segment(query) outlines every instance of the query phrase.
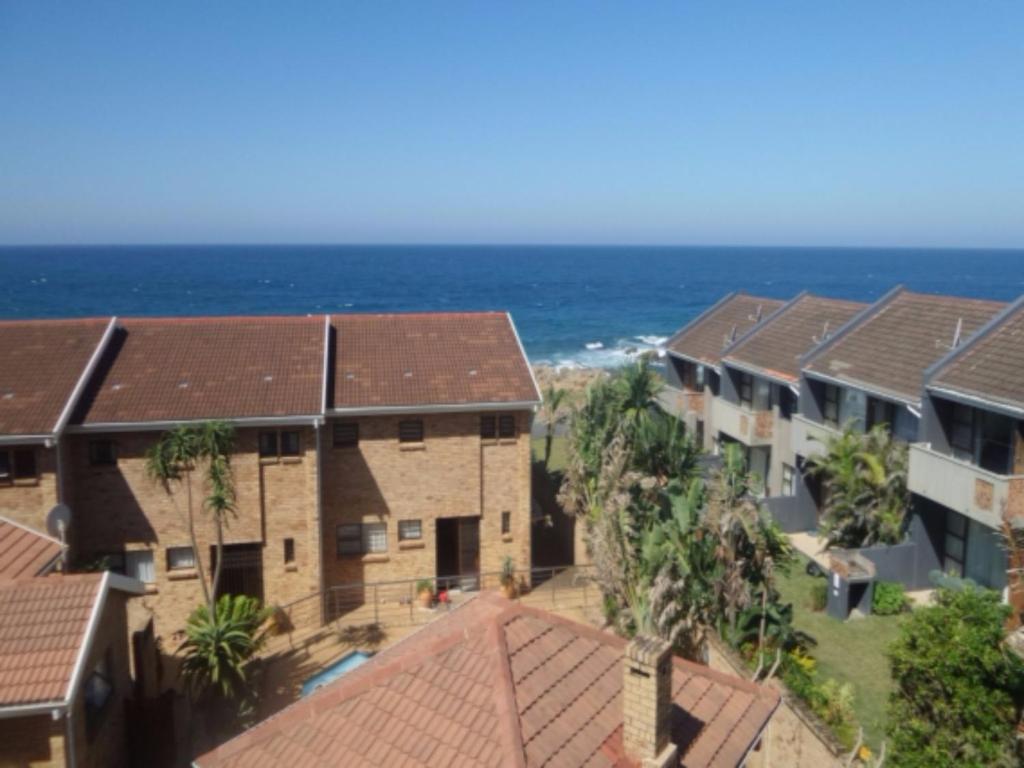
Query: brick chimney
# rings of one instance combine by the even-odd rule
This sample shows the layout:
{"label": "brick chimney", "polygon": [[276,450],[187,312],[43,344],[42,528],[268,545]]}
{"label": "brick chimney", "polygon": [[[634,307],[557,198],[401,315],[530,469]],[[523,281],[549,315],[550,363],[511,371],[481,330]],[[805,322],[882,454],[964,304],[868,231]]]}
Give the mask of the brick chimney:
{"label": "brick chimney", "polygon": [[641,763],[644,768],[662,768],[677,764],[677,748],[670,740],[672,696],[672,660],[671,645],[659,639],[645,636],[637,636],[626,646],[624,660],[623,705],[623,739],[625,752],[628,757]]}

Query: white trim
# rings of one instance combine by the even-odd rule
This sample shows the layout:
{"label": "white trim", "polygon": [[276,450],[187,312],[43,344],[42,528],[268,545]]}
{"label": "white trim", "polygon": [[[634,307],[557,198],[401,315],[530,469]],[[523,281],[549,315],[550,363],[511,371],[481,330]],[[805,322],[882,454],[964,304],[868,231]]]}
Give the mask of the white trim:
{"label": "white trim", "polygon": [[68,702],[62,701],[16,705],[5,707],[0,707],[0,719],[6,719],[30,716],[44,714],[51,714],[56,718],[62,715],[68,708]]}
{"label": "white trim", "polygon": [[1019,408],[1009,405],[996,402],[980,396],[968,394],[962,391],[949,389],[940,386],[930,385],[925,390],[929,393],[933,393],[943,398],[959,402],[986,410],[1001,412],[1017,418],[1024,418],[1024,408]]}
{"label": "white trim", "polygon": [[59,436],[65,428],[82,393],[92,376],[116,328],[117,316],[112,316],[102,336],[74,387],[53,429],[53,434]]}
{"label": "white trim", "polygon": [[92,610],[86,628],[77,659],[72,672],[65,697],[66,702],[70,705],[73,701],[83,677],[88,656],[90,652],[92,643],[100,623],[108,592],[111,573],[107,570],[101,578],[97,595],[94,601]]}
{"label": "white trim", "polygon": [[452,404],[438,404],[395,406],[372,406],[341,408],[336,408],[329,410],[327,416],[359,415],[405,415],[490,411],[529,410],[539,405],[541,401],[514,401],[510,402],[495,402]]}
{"label": "white trim", "polygon": [[35,434],[33,435],[4,435],[0,436],[0,445],[45,445],[53,439],[51,434],[42,435]]}
{"label": "white trim", "polygon": [[920,400],[914,400],[860,382],[836,378],[816,371],[803,369],[802,373],[805,377],[820,380],[832,384],[850,389],[856,389],[880,398],[901,404],[910,407],[920,408]]}
{"label": "white trim", "polygon": [[323,362],[322,385],[321,408],[322,414],[327,413],[329,372],[328,368],[330,359],[330,343],[331,317],[328,313],[325,317],[324,349]]}
{"label": "white trim", "polygon": [[506,312],[505,314],[512,330],[521,354],[522,359],[525,363],[530,373],[531,380],[537,397],[537,406],[543,402],[543,396],[536,378],[531,364],[526,354],[525,349],[521,341],[518,331],[510,313]]}
{"label": "white trim", "polygon": [[[122,432],[155,431],[172,429],[185,425],[207,423],[211,418],[205,419],[162,420],[143,422],[101,422],[69,426],[66,431],[73,434],[108,432]],[[324,417],[320,414],[271,417],[212,418],[212,420],[222,421],[240,427],[261,426],[298,425],[314,424]]]}

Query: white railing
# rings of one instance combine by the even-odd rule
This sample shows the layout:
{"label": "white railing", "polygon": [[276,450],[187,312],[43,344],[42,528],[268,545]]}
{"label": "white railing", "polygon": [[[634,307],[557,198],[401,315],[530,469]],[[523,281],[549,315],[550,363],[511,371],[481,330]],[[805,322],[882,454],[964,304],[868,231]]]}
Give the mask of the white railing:
{"label": "white railing", "polygon": [[722,432],[748,446],[771,445],[775,426],[775,415],[773,411],[754,411],[727,401],[720,397],[715,397],[712,402],[711,410],[713,430]]}
{"label": "white railing", "polygon": [[825,450],[825,444],[830,437],[834,437],[840,434],[839,430],[821,423],[816,422],[801,414],[793,414],[791,418],[791,448],[794,454],[805,457],[823,454]]}

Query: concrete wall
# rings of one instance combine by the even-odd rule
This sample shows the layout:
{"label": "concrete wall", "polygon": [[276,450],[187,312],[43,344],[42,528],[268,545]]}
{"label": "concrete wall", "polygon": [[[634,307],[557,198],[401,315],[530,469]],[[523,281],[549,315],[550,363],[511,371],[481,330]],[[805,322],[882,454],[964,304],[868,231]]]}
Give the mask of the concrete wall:
{"label": "concrete wall", "polygon": [[[326,584],[419,578],[436,575],[436,522],[437,518],[480,517],[480,567],[483,572],[499,572],[504,556],[511,556],[519,569],[530,568],[531,461],[529,436],[532,413],[525,411],[516,414],[517,436],[511,439],[481,440],[479,413],[424,415],[424,443],[411,445],[398,442],[398,422],[408,417],[368,417],[359,419],[359,446],[355,448],[324,448],[324,482],[323,557]],[[339,524],[381,522],[387,523],[388,550],[386,554],[337,555],[335,530]],[[421,520],[423,538],[416,543],[398,541],[398,520]],[[511,512],[511,534],[501,535],[501,512]],[[332,424],[329,420],[325,434],[330,437]]]}

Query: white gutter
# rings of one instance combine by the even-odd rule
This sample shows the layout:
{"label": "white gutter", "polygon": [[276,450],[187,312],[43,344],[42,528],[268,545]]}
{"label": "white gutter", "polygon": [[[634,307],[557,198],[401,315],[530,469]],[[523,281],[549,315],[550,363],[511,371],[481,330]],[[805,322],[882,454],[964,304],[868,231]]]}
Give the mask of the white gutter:
{"label": "white gutter", "polygon": [[330,332],[331,328],[330,321],[330,315],[325,315],[324,351],[323,358],[322,393],[321,394],[321,415],[326,414],[328,399],[328,392],[330,349]]}
{"label": "white gutter", "polygon": [[32,434],[30,435],[6,435],[0,436],[0,445],[29,445],[46,444],[54,439],[51,434]]}
{"label": "white gutter", "polygon": [[[184,425],[208,423],[210,418],[203,419],[159,420],[143,422],[99,422],[66,427],[66,433],[77,434],[107,432],[122,432],[155,431],[173,429]],[[239,427],[258,426],[303,425],[316,422],[324,417],[321,413],[304,415],[265,417],[213,418],[213,420],[222,421]]]}
{"label": "white gutter", "polygon": [[72,702],[84,675],[87,658],[95,635],[97,631],[106,601],[111,573],[106,570],[101,579],[99,589],[89,618],[76,662],[65,695],[65,699],[69,706]]}
{"label": "white gutter", "polygon": [[54,701],[52,702],[16,705],[0,708],[0,719],[7,719],[47,714],[51,714],[55,719],[63,714],[68,707],[68,703],[64,701]]}
{"label": "white gutter", "polygon": [[328,411],[328,416],[363,415],[367,416],[378,415],[405,415],[466,412],[522,410],[531,409],[539,405],[542,400],[531,401],[488,402],[478,403],[410,405],[402,406],[372,406],[337,408]]}
{"label": "white gutter", "polygon": [[543,403],[543,397],[532,367],[527,356],[519,335],[518,331],[510,313],[506,312],[506,316],[511,327],[523,360],[526,364],[529,371],[534,388],[537,395],[538,404]]}
{"label": "white gutter", "polygon": [[79,398],[87,385],[99,362],[116,327],[117,317],[113,316],[110,320],[102,336],[74,387],[53,429],[53,434],[58,437],[63,431],[73,412]]}

